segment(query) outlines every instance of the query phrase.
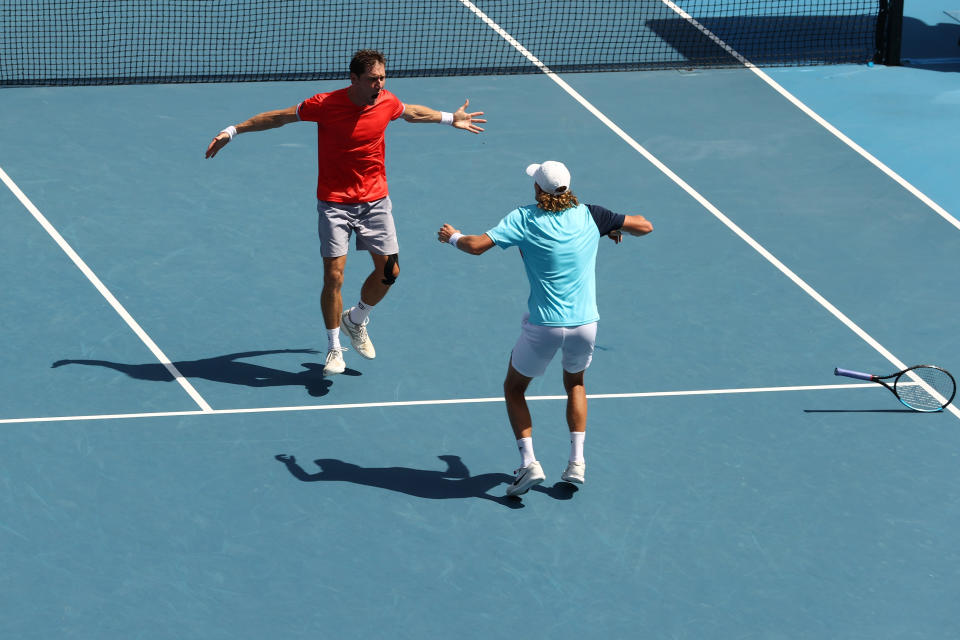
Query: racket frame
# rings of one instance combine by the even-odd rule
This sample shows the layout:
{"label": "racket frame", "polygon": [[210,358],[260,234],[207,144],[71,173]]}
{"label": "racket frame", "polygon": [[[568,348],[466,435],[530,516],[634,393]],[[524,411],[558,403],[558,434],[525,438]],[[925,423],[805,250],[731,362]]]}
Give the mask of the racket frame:
{"label": "racket frame", "polygon": [[[881,385],[888,389],[903,405],[915,411],[929,413],[941,411],[952,402],[956,394],[956,381],[950,372],[938,366],[925,364],[923,365],[915,365],[901,371],[885,376],[877,376],[872,374],[840,368],[835,368],[834,375],[870,381]],[[937,409],[918,408],[906,402],[896,390],[897,385],[902,377],[918,369],[935,369],[946,375],[952,383],[953,390],[950,396]],[[910,376],[912,384],[919,384],[927,386],[918,376]],[[935,398],[943,395],[937,392],[931,395]],[[885,381],[895,379],[892,386]]]}

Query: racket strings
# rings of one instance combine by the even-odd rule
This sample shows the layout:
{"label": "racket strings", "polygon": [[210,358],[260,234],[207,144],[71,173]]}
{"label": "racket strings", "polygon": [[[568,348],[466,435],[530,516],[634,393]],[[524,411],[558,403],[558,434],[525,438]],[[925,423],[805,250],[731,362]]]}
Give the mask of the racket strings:
{"label": "racket strings", "polygon": [[955,382],[949,374],[940,369],[923,367],[910,370],[898,378],[895,384],[895,391],[898,397],[907,405],[920,411],[935,411],[942,408],[951,401],[955,393]]}

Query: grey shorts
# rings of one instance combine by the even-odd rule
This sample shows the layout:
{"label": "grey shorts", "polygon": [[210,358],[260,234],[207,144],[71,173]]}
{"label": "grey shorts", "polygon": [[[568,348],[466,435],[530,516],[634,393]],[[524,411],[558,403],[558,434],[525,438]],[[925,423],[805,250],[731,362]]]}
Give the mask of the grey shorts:
{"label": "grey shorts", "polygon": [[321,243],[321,254],[325,259],[343,256],[348,253],[351,233],[356,233],[356,248],[381,255],[391,255],[400,253],[393,219],[391,201],[388,195],[382,199],[367,203],[345,203],[318,201],[318,232]]}
{"label": "grey shorts", "polygon": [[571,327],[546,326],[529,324],[528,313],[523,316],[521,334],[514,347],[511,356],[511,362],[514,369],[524,376],[532,378],[542,376],[558,349],[562,351],[562,368],[569,373],[579,373],[589,367],[595,347],[597,328],[597,322]]}

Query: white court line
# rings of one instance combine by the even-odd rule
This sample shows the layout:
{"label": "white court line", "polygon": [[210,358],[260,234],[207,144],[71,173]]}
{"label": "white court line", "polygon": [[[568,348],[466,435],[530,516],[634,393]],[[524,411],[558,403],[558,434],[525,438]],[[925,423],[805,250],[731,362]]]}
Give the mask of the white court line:
{"label": "white court line", "polygon": [[[538,59],[469,0],[459,0],[466,7],[502,37],[527,59],[623,140],[675,183],[732,231],[858,336],[878,352],[899,370],[907,369],[907,365],[902,362],[772,254],[736,224],[709,201],[635,140]],[[950,404],[947,409],[960,419],[960,409]],[[672,6],[675,11],[682,11],[667,0],[662,0]],[[741,55],[738,59],[750,65]]]}
{"label": "white court line", "polygon": [[167,357],[94,273],[32,202],[0,166],[0,178],[23,205],[33,216],[120,316],[204,412],[209,412],[213,409],[170,361]]}
{"label": "white court line", "polygon": [[[37,423],[144,418],[191,416],[231,415],[241,414],[339,410],[392,407],[452,405],[505,402],[503,397],[489,397],[436,400],[399,401],[321,405],[227,409],[203,411],[181,411],[45,417],[0,419],[0,424]],[[588,394],[586,398],[594,400],[626,398],[648,398],[694,396],[805,391],[863,389],[883,389],[879,384],[865,383],[800,386],[764,387],[725,389],[601,394]],[[552,395],[550,396],[528,396],[527,401],[567,400],[567,395]]]}
{"label": "white court line", "polygon": [[819,115],[751,62],[691,16],[675,3],[669,0],[660,0],[672,10],[732,56],[800,110],[896,182],[960,231],[960,221],[922,192]]}

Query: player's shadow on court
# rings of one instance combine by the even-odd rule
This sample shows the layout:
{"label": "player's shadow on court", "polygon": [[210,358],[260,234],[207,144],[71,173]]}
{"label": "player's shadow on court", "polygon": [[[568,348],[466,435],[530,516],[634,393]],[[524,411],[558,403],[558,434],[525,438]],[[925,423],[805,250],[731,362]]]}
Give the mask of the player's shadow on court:
{"label": "player's shadow on court", "polygon": [[[448,467],[442,471],[414,469],[402,467],[376,468],[363,467],[336,459],[318,459],[313,461],[321,470],[316,473],[309,473],[300,466],[293,455],[279,454],[274,457],[284,464],[293,476],[303,482],[331,481],[336,482],[347,482],[394,491],[425,499],[464,499],[475,498],[489,500],[510,508],[518,509],[524,506],[520,498],[506,496],[501,494],[514,477],[503,473],[490,473],[472,476],[459,456],[451,455],[438,456]],[[569,483],[558,483],[550,487],[537,486],[531,490],[546,494],[556,499],[569,500],[578,489]],[[492,495],[490,491],[498,487],[498,495]]]}
{"label": "player's shadow on court", "polygon": [[[303,386],[310,396],[321,397],[328,393],[333,383],[323,375],[323,364],[308,362],[302,363],[303,371],[291,372],[242,361],[241,359],[266,355],[294,353],[315,354],[320,353],[310,349],[280,349],[243,352],[198,360],[180,361],[172,363],[185,378],[200,378],[216,382],[254,387]],[[170,382],[175,380],[169,370],[161,363],[129,364],[99,360],[77,359],[65,359],[53,363],[52,368],[73,364],[106,367],[140,380]],[[349,368],[341,375],[358,376],[363,375],[358,371]]]}

